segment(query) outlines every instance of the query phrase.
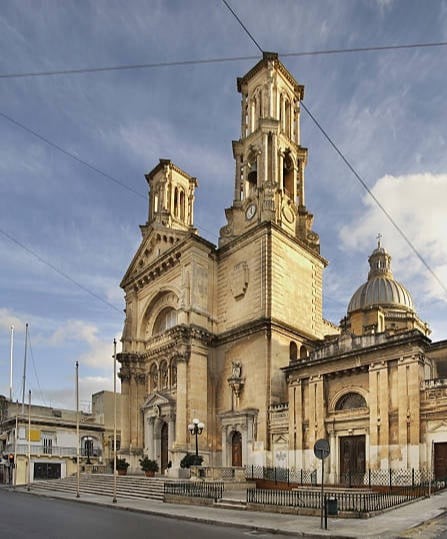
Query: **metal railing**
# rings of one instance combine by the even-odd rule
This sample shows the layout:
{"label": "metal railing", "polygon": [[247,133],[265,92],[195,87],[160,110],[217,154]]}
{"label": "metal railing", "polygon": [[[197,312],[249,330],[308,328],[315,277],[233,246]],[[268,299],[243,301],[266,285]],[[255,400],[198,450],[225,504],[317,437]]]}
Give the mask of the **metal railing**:
{"label": "metal railing", "polygon": [[164,484],[164,495],[173,495],[206,498],[210,498],[215,500],[223,498],[224,486],[223,482],[204,482],[194,481],[192,482],[176,482],[170,483],[168,482]]}
{"label": "metal railing", "polygon": [[[64,447],[53,445],[50,446],[46,445],[35,445],[31,444],[30,449],[31,455],[63,456],[64,457],[76,457],[76,447]],[[89,455],[85,448],[80,448],[80,456],[94,458],[102,456],[102,449],[98,448],[93,448]],[[17,454],[28,454],[28,443],[23,444],[17,444]],[[15,449],[13,444],[11,444],[6,447],[6,453],[13,453]]]}
{"label": "metal railing", "polygon": [[[427,487],[431,481],[433,488],[439,489],[447,487],[447,478],[439,478],[435,479],[432,471],[427,469],[417,470],[413,468],[411,469],[389,469],[373,470],[369,469],[362,473],[356,472],[346,472],[335,477],[331,484],[348,488],[357,487],[371,488],[376,487],[386,487],[390,489],[397,487],[409,487],[414,488],[419,486],[423,486]],[[283,483],[301,485],[315,485],[320,484],[321,476],[317,476],[317,470],[307,470],[291,468],[267,467],[250,465],[245,467],[245,476],[247,480],[262,480],[271,481],[275,483]]]}
{"label": "metal railing", "polygon": [[[422,487],[405,487],[396,492],[369,492],[363,493],[331,492],[329,488],[326,491],[326,497],[335,499],[337,503],[337,510],[344,512],[367,513],[381,511],[421,497],[425,495],[425,489]],[[321,492],[317,491],[258,489],[247,489],[247,503],[277,506],[284,506],[297,508],[316,509],[321,509]]]}

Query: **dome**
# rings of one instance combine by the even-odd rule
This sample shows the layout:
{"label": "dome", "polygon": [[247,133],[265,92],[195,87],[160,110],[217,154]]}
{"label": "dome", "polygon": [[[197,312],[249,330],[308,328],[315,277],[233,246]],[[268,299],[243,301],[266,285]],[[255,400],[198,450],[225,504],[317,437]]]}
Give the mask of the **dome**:
{"label": "dome", "polygon": [[414,305],[410,294],[406,288],[396,280],[384,277],[374,277],[376,278],[370,279],[357,290],[352,297],[348,307],[348,313],[358,310],[362,310],[372,306],[393,306],[409,310],[414,311]]}
{"label": "dome", "polygon": [[373,252],[369,258],[370,269],[367,282],[360,286],[354,294],[349,302],[348,313],[373,307],[382,306],[398,308],[414,312],[414,306],[412,298],[409,292],[404,286],[394,279],[390,265],[391,257],[381,245],[379,240],[378,246]]}

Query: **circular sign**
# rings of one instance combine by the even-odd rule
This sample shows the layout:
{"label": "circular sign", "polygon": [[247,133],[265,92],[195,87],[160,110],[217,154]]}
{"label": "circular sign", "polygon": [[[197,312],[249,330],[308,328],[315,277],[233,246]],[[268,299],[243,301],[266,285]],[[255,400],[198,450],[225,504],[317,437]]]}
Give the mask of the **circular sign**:
{"label": "circular sign", "polygon": [[314,446],[314,453],[317,458],[322,460],[329,456],[330,452],[329,444],[327,440],[325,439],[318,439]]}

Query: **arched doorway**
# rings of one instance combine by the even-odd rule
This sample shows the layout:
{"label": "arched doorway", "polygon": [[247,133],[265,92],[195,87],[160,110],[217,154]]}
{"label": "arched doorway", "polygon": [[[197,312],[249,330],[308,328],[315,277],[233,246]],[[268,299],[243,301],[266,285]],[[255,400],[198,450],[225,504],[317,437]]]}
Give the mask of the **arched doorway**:
{"label": "arched doorway", "polygon": [[168,462],[168,425],[165,421],[161,428],[161,461],[160,465],[161,471],[162,472],[167,468]]}
{"label": "arched doorway", "polygon": [[231,441],[232,453],[232,466],[242,467],[242,436],[240,432],[236,431],[232,435]]}

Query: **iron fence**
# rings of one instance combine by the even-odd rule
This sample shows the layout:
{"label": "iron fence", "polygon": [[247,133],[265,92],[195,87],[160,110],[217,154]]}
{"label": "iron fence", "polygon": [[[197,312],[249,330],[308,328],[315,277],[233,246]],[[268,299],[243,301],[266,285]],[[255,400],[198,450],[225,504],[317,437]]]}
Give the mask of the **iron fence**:
{"label": "iron fence", "polygon": [[[447,487],[447,477],[435,478],[433,472],[426,469],[418,470],[414,469],[395,469],[367,470],[361,473],[349,472],[337,475],[330,484],[339,485],[347,488],[358,487],[370,488],[377,487],[386,487],[390,489],[397,487],[408,487],[415,488],[421,486],[428,487],[431,482],[431,488],[437,490]],[[274,482],[275,484],[280,483],[303,485],[314,485],[321,484],[321,475],[317,478],[317,470],[307,470],[290,468],[267,467],[250,465],[245,468],[245,475],[247,480],[265,480]]]}
{"label": "iron fence", "polygon": [[212,482],[193,481],[189,482],[166,482],[164,485],[164,495],[173,495],[194,497],[218,499],[223,498],[224,486],[223,482]]}
{"label": "iron fence", "polygon": [[[370,492],[362,493],[326,491],[325,497],[335,499],[337,504],[338,511],[347,512],[364,513],[368,513],[380,511],[390,508],[420,497],[424,495],[425,491],[422,487],[418,488],[404,487],[398,492]],[[285,506],[297,508],[316,509],[321,509],[321,492],[314,490],[284,490],[262,489],[247,489],[247,503],[277,506]]]}

